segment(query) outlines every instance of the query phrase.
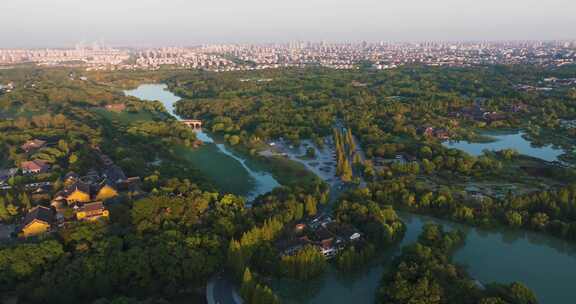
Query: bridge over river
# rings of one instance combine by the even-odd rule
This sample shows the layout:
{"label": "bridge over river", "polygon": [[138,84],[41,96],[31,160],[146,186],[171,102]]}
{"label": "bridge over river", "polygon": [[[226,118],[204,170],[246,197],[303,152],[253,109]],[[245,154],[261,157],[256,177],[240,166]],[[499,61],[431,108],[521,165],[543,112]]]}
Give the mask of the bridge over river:
{"label": "bridge over river", "polygon": [[[576,245],[550,236],[528,231],[503,228],[493,229],[484,229],[457,224],[430,217],[407,213],[399,213],[407,226],[406,235],[400,244],[383,253],[381,257],[354,275],[343,279],[342,274],[332,267],[319,279],[307,282],[292,280],[273,279],[270,283],[271,288],[286,303],[336,303],[374,303],[379,284],[392,259],[400,253],[403,246],[416,241],[423,225],[427,222],[436,222],[451,228],[458,228],[468,233],[465,244],[454,253],[453,261],[466,266],[471,276],[477,279],[483,284],[493,282],[508,283],[514,281],[520,281],[535,291],[540,302],[553,304],[576,303],[576,293],[574,293],[574,274],[576,270]],[[247,191],[248,201],[275,188],[278,184],[269,173],[253,171],[245,164],[247,160],[236,155],[223,144],[218,144],[207,134],[198,129],[198,136],[204,136],[207,143],[214,143],[213,148],[225,154],[227,166],[234,164],[242,166],[256,182],[256,186]],[[231,281],[223,275],[213,277],[207,288],[208,303],[233,304],[241,303]],[[180,99],[166,90],[166,85],[143,85],[136,90],[127,92],[128,95],[135,96],[145,100],[160,100],[174,117],[181,119],[174,112],[174,103]],[[230,176],[230,171],[227,167],[223,172]],[[195,130],[199,125],[189,122]],[[211,153],[210,157],[214,157],[217,153]],[[217,176],[221,181],[225,176]]]}
{"label": "bridge over river", "polygon": [[186,120],[181,120],[182,123],[188,126],[194,130],[201,130],[202,128],[202,122],[201,120],[193,119],[190,119]]}

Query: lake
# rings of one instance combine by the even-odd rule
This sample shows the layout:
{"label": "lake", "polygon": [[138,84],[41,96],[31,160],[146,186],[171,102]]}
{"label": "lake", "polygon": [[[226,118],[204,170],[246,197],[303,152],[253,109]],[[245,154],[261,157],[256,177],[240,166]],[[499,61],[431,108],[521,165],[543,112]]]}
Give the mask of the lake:
{"label": "lake", "polygon": [[[277,280],[272,282],[272,288],[286,303],[373,303],[375,294],[381,278],[393,255],[400,253],[400,247],[414,242],[420,233],[423,225],[429,221],[439,223],[451,228],[460,228],[468,234],[465,245],[454,254],[454,261],[466,266],[473,277],[483,283],[497,282],[504,283],[515,281],[522,282],[535,291],[541,303],[548,304],[576,303],[576,293],[574,289],[574,280],[576,276],[576,245],[538,233],[505,229],[487,231],[429,217],[399,212],[407,227],[406,235],[400,244],[383,252],[382,257],[358,273],[344,275],[332,268],[322,278],[309,282],[299,282],[291,280]],[[249,161],[235,154],[222,143],[217,143],[207,132],[200,132],[197,137],[208,144],[196,150],[186,149],[192,163],[215,181],[226,181],[222,184],[237,184],[232,188],[249,198],[269,191],[278,186],[278,182],[267,172],[254,170]],[[551,161],[563,152],[548,147],[536,148],[523,139],[521,133],[494,135],[496,142],[479,144],[463,143],[444,143],[454,148],[460,148],[474,155],[480,155],[483,149],[495,149],[515,148],[521,153]],[[156,84],[141,86],[125,94],[147,100],[159,100],[174,117],[179,118],[174,112],[174,103],[180,99],[168,91],[166,85]],[[236,183],[232,176],[244,176],[251,179],[251,183]]]}
{"label": "lake", "polygon": [[576,292],[574,292],[574,280],[576,276],[576,245],[538,233],[507,229],[487,231],[431,217],[402,212],[398,212],[407,226],[405,237],[398,245],[385,251],[380,259],[356,274],[342,274],[332,267],[319,279],[304,283],[285,279],[272,281],[273,290],[287,303],[355,303],[359,304],[374,303],[376,292],[383,274],[394,256],[400,253],[402,247],[416,241],[425,223],[432,222],[441,224],[452,229],[457,228],[465,232],[467,236],[464,246],[455,253],[453,261],[466,266],[471,276],[484,284],[493,282],[506,283],[517,281],[524,283],[534,291],[541,303],[559,304],[576,303]]}
{"label": "lake", "polygon": [[506,133],[498,132],[483,132],[479,135],[491,137],[494,141],[486,142],[451,141],[444,142],[443,145],[449,148],[454,148],[462,150],[472,155],[477,156],[482,155],[484,150],[497,151],[505,149],[514,149],[521,154],[541,159],[547,161],[557,161],[559,156],[564,153],[562,149],[557,149],[551,146],[546,146],[538,147],[534,146],[527,140],[523,137],[524,133],[519,131],[515,132]]}
{"label": "lake", "polygon": [[[268,192],[279,186],[279,184],[270,173],[260,170],[251,165],[249,161],[238,156],[224,144],[216,141],[207,132],[201,131],[197,131],[197,138],[206,144],[201,147],[196,149],[192,149],[181,147],[177,148],[176,152],[190,162],[210,179],[214,182],[222,192],[227,192],[245,196],[249,201],[260,195]],[[164,106],[170,115],[179,120],[183,120],[175,111],[175,103],[181,99],[169,91],[167,85],[163,84],[143,84],[132,90],[125,91],[125,95],[136,97],[142,100],[153,101],[160,101]]]}

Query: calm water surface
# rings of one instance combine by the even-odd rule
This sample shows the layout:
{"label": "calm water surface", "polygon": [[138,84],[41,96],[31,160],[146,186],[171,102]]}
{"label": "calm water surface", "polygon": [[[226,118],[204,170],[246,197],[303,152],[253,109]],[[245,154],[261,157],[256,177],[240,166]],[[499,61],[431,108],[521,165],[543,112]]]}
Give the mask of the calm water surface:
{"label": "calm water surface", "polygon": [[288,280],[277,280],[272,282],[273,290],[289,303],[353,303],[360,304],[374,303],[375,295],[382,275],[388,268],[393,255],[399,254],[402,247],[416,241],[425,223],[436,222],[452,229],[457,228],[467,233],[466,244],[455,253],[453,261],[466,266],[473,278],[483,283],[500,282],[498,283],[522,282],[535,291],[541,303],[561,304],[576,303],[576,293],[574,282],[576,278],[576,245],[537,233],[507,230],[487,231],[425,216],[399,212],[407,227],[406,236],[399,245],[383,253],[385,257],[356,274],[342,275],[332,268],[320,279],[305,283]]}
{"label": "calm water surface", "polygon": [[463,141],[448,141],[443,143],[445,147],[460,149],[472,155],[477,156],[482,155],[484,150],[498,151],[505,149],[514,149],[522,154],[538,158],[548,161],[556,161],[563,152],[561,149],[557,149],[550,146],[546,146],[538,147],[534,146],[527,140],[523,137],[524,132],[502,133],[485,132],[480,134],[493,138],[495,141],[484,143],[478,143]]}
{"label": "calm water surface", "polygon": [[[252,200],[257,196],[266,193],[279,186],[279,183],[274,179],[272,175],[266,172],[257,170],[249,166],[249,162],[235,154],[222,143],[217,143],[207,132],[199,131],[197,134],[198,139],[208,144],[198,149],[190,151],[180,151],[180,154],[190,161],[200,170],[210,178],[224,191],[247,196],[247,200]],[[180,116],[175,113],[175,103],[181,99],[168,90],[166,84],[144,84],[133,90],[125,91],[125,95],[136,97],[143,100],[156,101],[160,101],[169,113],[178,120],[183,120]]]}
{"label": "calm water surface", "polygon": [[[274,290],[288,303],[372,303],[382,275],[389,265],[392,256],[399,253],[401,247],[414,242],[421,231],[423,224],[429,221],[440,223],[448,227],[463,229],[467,234],[466,244],[455,253],[454,261],[467,267],[471,275],[483,283],[497,282],[504,283],[519,281],[533,289],[542,303],[559,304],[576,303],[576,245],[536,233],[505,229],[486,231],[428,217],[406,213],[399,213],[407,225],[406,236],[399,245],[383,253],[382,258],[355,274],[340,274],[334,269],[330,269],[327,274],[320,279],[305,283],[288,280],[276,280],[271,283]],[[217,163],[222,166],[208,165],[201,169],[216,180],[221,179],[230,183],[226,176],[245,173],[253,180],[253,185],[244,194],[251,197],[271,190],[279,184],[269,173],[252,170],[246,160],[233,153],[222,144],[218,143],[207,133],[200,132],[197,137],[208,144],[191,153],[197,164],[205,164]],[[551,161],[563,152],[549,147],[534,148],[523,138],[521,133],[493,135],[498,141],[490,143],[445,143],[448,147],[461,149],[473,155],[480,155],[484,149],[497,150],[513,148],[524,154]],[[180,99],[167,90],[167,85],[154,84],[141,86],[125,94],[146,100],[159,100],[174,117],[181,119],[174,112],[174,103]]]}

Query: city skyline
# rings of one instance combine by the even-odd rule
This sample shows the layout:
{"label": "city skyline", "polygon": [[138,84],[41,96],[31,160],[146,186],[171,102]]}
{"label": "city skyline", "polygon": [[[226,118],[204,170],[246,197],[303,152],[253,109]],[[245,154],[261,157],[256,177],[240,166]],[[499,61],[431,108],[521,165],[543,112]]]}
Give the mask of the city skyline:
{"label": "city skyline", "polygon": [[221,0],[197,3],[182,0],[162,1],[155,0],[133,1],[119,1],[105,0],[96,2],[64,0],[52,1],[48,4],[39,0],[22,0],[4,4],[5,15],[0,22],[0,48],[63,47],[73,46],[76,42],[101,40],[113,46],[153,47],[169,45],[189,46],[207,43],[251,43],[299,41],[490,41],[513,40],[576,40],[576,19],[569,15],[576,10],[576,4],[566,0],[552,0],[545,3],[531,0],[521,2],[488,0],[481,3],[451,0],[433,1],[411,0],[394,3],[382,3],[370,0],[349,1],[345,0],[298,0],[282,3],[271,3],[261,0],[237,1]]}
{"label": "city skyline", "polygon": [[176,68],[209,70],[217,72],[294,67],[319,66],[337,69],[356,69],[370,65],[372,69],[392,69],[403,65],[418,64],[434,66],[464,66],[494,64],[530,64],[542,66],[559,66],[574,63],[576,59],[576,41],[564,41],[546,42],[532,41],[534,42],[458,43],[439,43],[435,42],[419,43],[342,43],[338,44],[305,42],[260,45],[256,44],[217,44],[188,48],[174,47],[125,49],[104,47],[97,44],[88,46],[80,44],[73,48],[13,49],[0,49],[0,65],[30,63],[48,66],[84,66],[88,70],[147,69],[156,70],[162,66]]}

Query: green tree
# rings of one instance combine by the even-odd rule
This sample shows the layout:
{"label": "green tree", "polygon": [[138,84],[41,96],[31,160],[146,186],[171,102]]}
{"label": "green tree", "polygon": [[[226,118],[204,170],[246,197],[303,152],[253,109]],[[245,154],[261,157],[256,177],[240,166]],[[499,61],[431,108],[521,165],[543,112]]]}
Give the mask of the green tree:
{"label": "green tree", "polygon": [[327,263],[325,258],[315,246],[306,246],[295,255],[291,256],[283,256],[281,260],[281,268],[286,276],[302,280],[310,279],[323,273],[327,266]]}
{"label": "green tree", "polygon": [[254,293],[253,295],[254,284],[252,276],[250,269],[246,267],[243,274],[240,292],[240,294],[244,300],[248,301],[252,301],[253,299]]}
{"label": "green tree", "polygon": [[309,147],[308,149],[307,147],[306,153],[306,157],[311,158],[315,158],[316,156],[316,151],[313,147]]}
{"label": "green tree", "polygon": [[342,173],[341,178],[343,182],[351,182],[353,176],[352,169],[348,161],[348,159],[344,159],[344,160],[342,163]]}
{"label": "green tree", "polygon": [[509,300],[515,304],[537,304],[538,302],[534,293],[524,285],[517,282],[513,282],[510,286]]}
{"label": "green tree", "polygon": [[25,192],[21,194],[20,199],[20,205],[23,206],[25,210],[29,210],[32,208],[30,199],[29,198],[26,192]]}
{"label": "green tree", "polygon": [[11,204],[9,204],[6,206],[6,210],[11,217],[18,215],[18,209],[15,205]]}
{"label": "green tree", "polygon": [[0,196],[0,220],[7,222],[11,220],[12,216],[8,211],[5,200],[4,198]]}
{"label": "green tree", "polygon": [[519,212],[515,211],[509,211],[505,213],[507,224],[513,227],[521,227],[523,224],[523,218],[521,214]]}
{"label": "green tree", "polygon": [[534,229],[540,230],[544,230],[547,225],[548,225],[549,217],[546,213],[537,212],[532,216],[531,220],[531,224]]}
{"label": "green tree", "polygon": [[69,156],[68,163],[71,165],[76,164],[78,161],[78,156],[76,154],[72,154]]}
{"label": "green tree", "polygon": [[228,138],[228,140],[229,144],[233,146],[238,144],[240,141],[240,137],[236,135],[233,135]]}
{"label": "green tree", "polygon": [[311,217],[316,215],[317,213],[317,203],[313,196],[311,195],[307,195],[305,201],[305,206],[306,214]]}

